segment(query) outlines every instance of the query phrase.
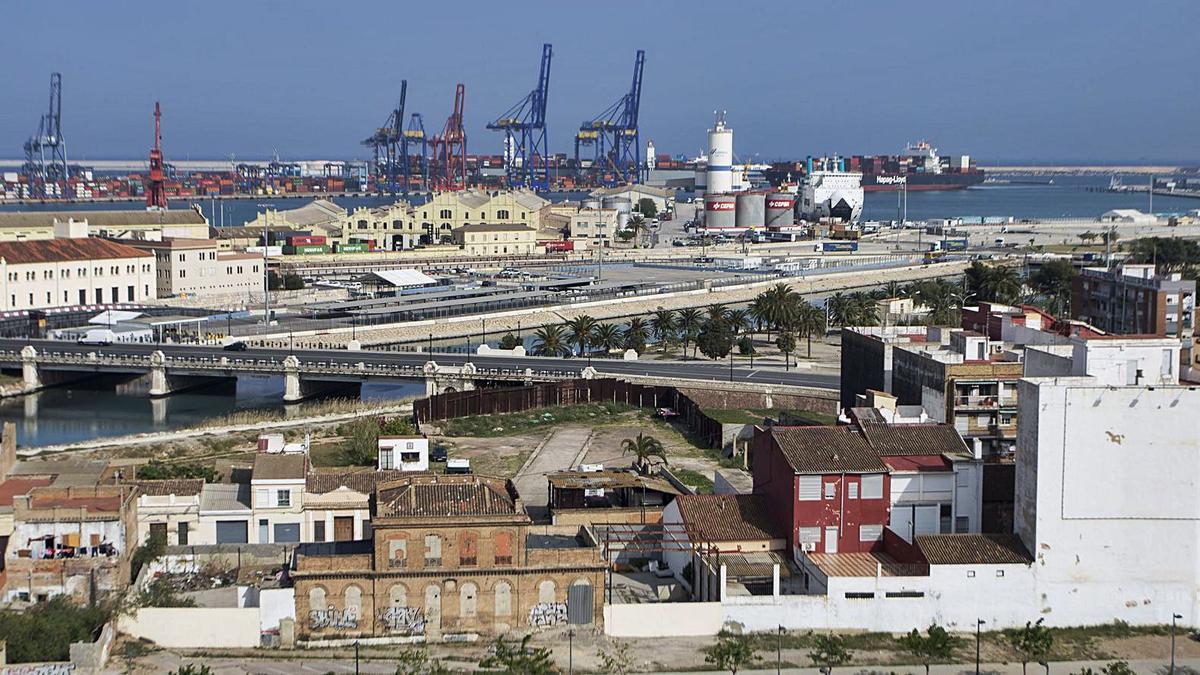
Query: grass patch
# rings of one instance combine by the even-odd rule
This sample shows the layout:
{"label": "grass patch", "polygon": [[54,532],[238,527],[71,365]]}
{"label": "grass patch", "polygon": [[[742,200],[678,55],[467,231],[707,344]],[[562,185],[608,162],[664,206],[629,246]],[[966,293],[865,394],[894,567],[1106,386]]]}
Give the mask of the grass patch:
{"label": "grass patch", "polygon": [[619,403],[604,402],[561,407],[536,409],[515,413],[466,417],[444,421],[442,427],[442,436],[492,437],[508,436],[570,423],[603,424],[633,409],[630,405]]}
{"label": "grass patch", "polygon": [[702,473],[689,469],[680,468],[668,469],[683,483],[694,488],[698,494],[713,494],[714,490],[714,482]]}

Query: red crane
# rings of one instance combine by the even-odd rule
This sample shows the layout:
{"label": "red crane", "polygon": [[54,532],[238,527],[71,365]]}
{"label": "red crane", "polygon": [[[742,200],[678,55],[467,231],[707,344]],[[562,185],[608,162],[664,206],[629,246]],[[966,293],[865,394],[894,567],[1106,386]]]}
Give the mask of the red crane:
{"label": "red crane", "polygon": [[148,209],[167,209],[168,205],[165,187],[165,174],[163,158],[161,147],[161,136],[160,123],[161,115],[160,104],[156,102],[154,114],[155,128],[154,147],[150,150],[149,161],[149,175],[145,191],[146,197],[146,204]]}
{"label": "red crane", "polygon": [[431,186],[435,190],[463,190],[466,186],[466,133],[463,124],[463,112],[465,96],[465,86],[459,82],[456,89],[454,112],[448,117],[442,132],[432,138],[433,148],[433,158],[436,165],[436,171]]}

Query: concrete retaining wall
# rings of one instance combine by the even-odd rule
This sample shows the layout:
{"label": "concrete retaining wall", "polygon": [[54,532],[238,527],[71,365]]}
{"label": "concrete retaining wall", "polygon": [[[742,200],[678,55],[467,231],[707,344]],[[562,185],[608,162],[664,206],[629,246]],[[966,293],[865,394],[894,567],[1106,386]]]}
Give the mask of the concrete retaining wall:
{"label": "concrete retaining wall", "polygon": [[164,648],[252,648],[260,645],[260,612],[258,608],[141,608],[133,614],[120,617],[119,628],[121,632],[136,638],[149,640]]}
{"label": "concrete retaining wall", "polygon": [[671,637],[716,635],[724,625],[724,612],[720,602],[688,602],[677,603],[612,604],[604,606],[604,628],[607,635],[615,637]]}

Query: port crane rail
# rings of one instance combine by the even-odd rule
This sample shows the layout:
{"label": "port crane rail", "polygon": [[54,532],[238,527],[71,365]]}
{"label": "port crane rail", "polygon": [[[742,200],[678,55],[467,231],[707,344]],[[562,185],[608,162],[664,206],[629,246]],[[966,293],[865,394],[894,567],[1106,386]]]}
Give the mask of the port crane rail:
{"label": "port crane rail", "polygon": [[589,170],[598,174],[598,180],[607,187],[622,183],[633,185],[641,181],[641,151],[639,141],[639,114],[645,56],[644,49],[636,52],[632,83],[629,91],[594,118],[583,122],[575,139],[575,161],[577,167],[582,167],[580,151],[581,147],[592,149],[592,164]]}
{"label": "port crane rail", "polygon": [[512,187],[527,187],[537,190],[549,190],[549,163],[550,159],[545,122],[551,63],[553,53],[551,44],[547,43],[543,45],[537,86],[520,101],[487,125],[487,129],[504,132],[504,164],[507,184]]}

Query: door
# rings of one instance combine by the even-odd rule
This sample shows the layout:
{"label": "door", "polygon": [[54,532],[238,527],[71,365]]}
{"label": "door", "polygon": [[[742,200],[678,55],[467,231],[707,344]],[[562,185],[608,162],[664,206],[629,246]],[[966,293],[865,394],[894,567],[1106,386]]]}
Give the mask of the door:
{"label": "door", "polygon": [[260,519],[258,522],[258,543],[262,544],[265,543],[270,543],[269,534],[270,533],[269,526],[269,521],[266,519]]}
{"label": "door", "polygon": [[593,590],[590,584],[577,582],[569,587],[567,607],[568,623],[572,625],[586,625],[592,623],[593,613]]}
{"label": "door", "polygon": [[834,554],[838,552],[838,527],[827,527],[825,530],[825,553]]}
{"label": "door", "polygon": [[298,543],[300,540],[300,523],[279,523],[274,525],[274,543]]}
{"label": "door", "polygon": [[178,544],[182,546],[184,545],[188,545],[189,541],[189,523],[185,522],[180,522],[177,526]]}
{"label": "door", "polygon": [[157,540],[167,543],[167,523],[149,523],[149,538],[152,540]]}
{"label": "door", "polygon": [[351,515],[344,517],[334,517],[334,541],[353,541],[354,519]]}
{"label": "door", "polygon": [[914,514],[914,533],[916,536],[938,534],[940,530],[940,510],[939,505],[923,505],[915,507]]}
{"label": "door", "polygon": [[235,543],[248,543],[248,523],[244,520],[238,521],[216,521],[216,544]]}

